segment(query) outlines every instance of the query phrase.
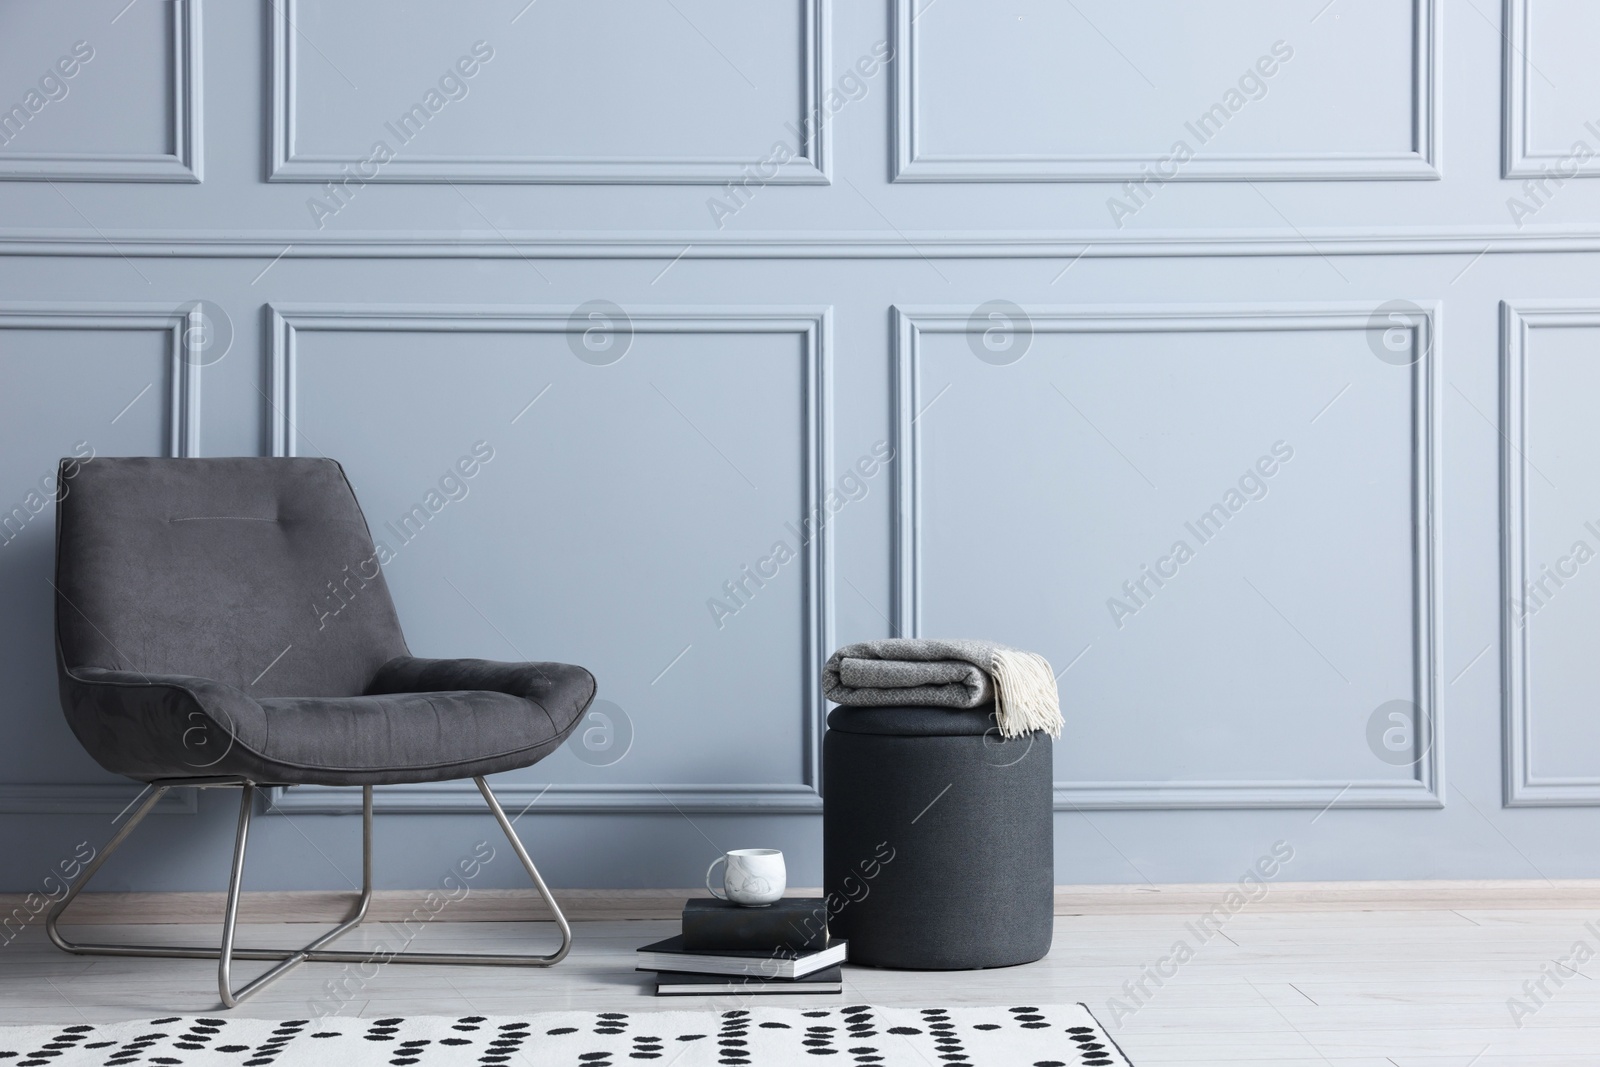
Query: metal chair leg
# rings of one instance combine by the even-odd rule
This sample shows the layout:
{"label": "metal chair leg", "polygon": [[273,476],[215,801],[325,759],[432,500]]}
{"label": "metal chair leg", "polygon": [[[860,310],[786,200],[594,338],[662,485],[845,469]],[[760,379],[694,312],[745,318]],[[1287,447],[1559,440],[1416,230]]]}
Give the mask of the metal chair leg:
{"label": "metal chair leg", "polygon": [[524,847],[499,802],[482,776],[476,776],[474,780],[490,809],[544,902],[551,912],[561,934],[562,942],[558,951],[546,957],[533,957],[542,965],[548,966],[560,962],[570,951],[572,939],[570,925]]}
{"label": "metal chair leg", "polygon": [[[363,787],[363,885],[352,914],[342,923],[298,950],[238,948],[234,945],[248,836],[257,783],[237,780],[176,780],[152,783],[152,792],[46,917],[46,930],[53,944],[73,954],[129,957],[209,959],[218,961],[218,987],[223,1006],[233,1007],[303,962],[363,963],[377,958],[387,962],[451,965],[552,966],[566,957],[572,945],[571,928],[485,779],[475,776],[474,781],[556,923],[562,939],[558,950],[548,955],[464,953],[341,951],[321,947],[362,924],[372,899],[373,787]],[[107,860],[169,789],[177,785],[242,786],[241,803],[221,943],[218,947],[72,942],[62,935],[58,926],[61,916]],[[234,960],[265,960],[276,965],[236,990],[231,985],[231,966]]]}
{"label": "metal chair leg", "polygon": [[[239,901],[248,836],[255,795],[254,783],[248,783],[242,787],[235,843],[219,953],[218,980],[219,995],[225,1007],[234,1007],[238,1000],[231,987],[230,973],[236,930]],[[291,957],[267,973],[275,975],[302,961],[304,956]],[[245,996],[253,990],[241,990]]]}
{"label": "metal chair leg", "polygon": [[170,787],[152,783],[151,792],[100,852],[90,862],[62,899],[51,908],[46,917],[45,925],[47,936],[59,948],[69,953],[82,954],[91,953],[113,955],[134,954],[115,951],[121,946],[79,944],[67,940],[58,930],[59,918],[87,885],[99,869],[164,796]]}
{"label": "metal chair leg", "polygon": [[363,884],[356,908],[349,918],[303,948],[285,957],[276,965],[235,991],[231,987],[231,963],[235,956],[234,943],[248,832],[252,816],[255,787],[254,783],[245,783],[242,792],[238,827],[220,950],[218,954],[218,988],[224,1007],[233,1007],[298,965],[308,961],[316,950],[360,925],[366,916],[372,896],[372,786],[363,786]]}

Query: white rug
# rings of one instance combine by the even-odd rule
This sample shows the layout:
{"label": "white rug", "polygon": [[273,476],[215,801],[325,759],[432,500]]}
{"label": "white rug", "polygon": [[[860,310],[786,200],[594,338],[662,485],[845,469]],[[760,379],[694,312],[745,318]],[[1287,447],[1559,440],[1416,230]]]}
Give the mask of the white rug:
{"label": "white rug", "polygon": [[657,1061],[664,1067],[767,1067],[824,1062],[879,1067],[1132,1067],[1083,1004],[1017,1007],[776,1009],[643,1012],[556,1012],[509,1018],[475,1016],[271,1021],[214,1017],[169,1017],[146,1022],[48,1027],[0,1027],[0,1067],[270,1067],[332,1064],[338,1067],[499,1067],[620,1067]]}

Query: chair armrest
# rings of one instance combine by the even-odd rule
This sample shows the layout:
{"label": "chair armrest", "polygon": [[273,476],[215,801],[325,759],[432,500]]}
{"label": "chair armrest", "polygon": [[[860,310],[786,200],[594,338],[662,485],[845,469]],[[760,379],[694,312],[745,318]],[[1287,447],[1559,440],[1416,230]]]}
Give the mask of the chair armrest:
{"label": "chair armrest", "polygon": [[61,672],[62,699],[70,726],[93,757],[108,769],[137,778],[204,776],[210,768],[220,774],[229,754],[237,748],[259,753],[266,739],[266,717],[260,705],[244,692],[218,681],[190,676],[156,675],[94,667],[81,667]]}
{"label": "chair armrest", "polygon": [[585,669],[566,664],[539,662],[502,662],[477,659],[433,659],[403,656],[388,661],[380,668],[367,690],[367,695],[461,691],[493,691],[521,697],[543,705],[557,690],[561,680],[570,677],[573,670],[583,670],[588,677],[591,698],[595,687],[593,675]]}

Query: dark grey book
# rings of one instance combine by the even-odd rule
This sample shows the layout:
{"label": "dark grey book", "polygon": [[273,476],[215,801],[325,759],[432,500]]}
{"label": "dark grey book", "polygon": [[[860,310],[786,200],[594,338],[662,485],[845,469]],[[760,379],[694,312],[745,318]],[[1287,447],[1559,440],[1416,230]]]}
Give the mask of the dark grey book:
{"label": "dark grey book", "polygon": [[798,954],[782,950],[730,950],[719,952],[690,952],[684,949],[682,935],[675,936],[637,949],[637,970],[794,979],[846,962],[847,942],[833,939],[823,950]]}
{"label": "dark grey book", "polygon": [[765,907],[745,907],[712,898],[696,898],[687,901],[682,914],[682,935],[685,949],[689,951],[763,950],[787,949],[797,953],[821,950],[828,942],[827,911],[823,898],[785,898]]}
{"label": "dark grey book", "polygon": [[657,974],[656,996],[715,995],[817,995],[840,994],[843,990],[841,969],[835,966],[797,979],[773,979],[745,976],[708,975],[683,972],[661,972]]}

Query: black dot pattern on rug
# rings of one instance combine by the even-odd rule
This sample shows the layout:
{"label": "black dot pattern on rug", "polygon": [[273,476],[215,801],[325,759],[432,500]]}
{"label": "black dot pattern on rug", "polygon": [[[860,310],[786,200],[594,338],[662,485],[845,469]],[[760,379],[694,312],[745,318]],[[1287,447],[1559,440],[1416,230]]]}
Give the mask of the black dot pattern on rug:
{"label": "black dot pattern on rug", "polygon": [[663,1043],[659,1037],[653,1036],[636,1035],[633,1039],[633,1047],[629,1054],[629,1059],[642,1060],[650,1060],[662,1058]]}
{"label": "black dot pattern on rug", "polygon": [[201,1050],[206,1048],[225,1024],[223,1020],[199,1018],[194,1020],[186,1032],[180,1035],[173,1043],[174,1047],[187,1050]]}
{"label": "black dot pattern on rug", "polygon": [[[885,1009],[860,1004],[830,1009],[754,1008],[670,1016],[679,1024],[666,1031],[667,1015],[564,1011],[523,1020],[469,1016],[457,1018],[355,1018],[272,1022],[201,1017],[96,1026],[34,1027],[12,1033],[27,1044],[0,1049],[0,1067],[284,1067],[301,1062],[339,1065],[361,1061],[388,1067],[444,1067],[445,1061],[469,1067],[525,1067],[529,1057],[580,1067],[631,1067],[635,1064],[672,1064],[691,1044],[702,1043],[716,1054],[701,1060],[723,1067],[754,1067],[836,1056],[839,1067],[881,1067],[915,1050],[919,1067],[975,1067],[976,1063],[1023,1067],[1110,1067],[1125,1063],[1107,1034],[1082,1005]],[[303,1043],[318,1051],[309,1057]],[[709,1029],[682,1032],[698,1025]]]}
{"label": "black dot pattern on rug", "polygon": [[960,1064],[968,1062],[971,1058],[967,1053],[963,1043],[956,1033],[956,1029],[947,1009],[932,1008],[920,1010],[928,1030],[933,1037],[937,1052],[937,1058],[947,1063]]}
{"label": "black dot pattern on rug", "polygon": [[[75,1049],[85,1041],[87,1032],[92,1032],[93,1028],[86,1026],[73,1026],[64,1028],[47,1040],[18,1060],[16,1067],[43,1067],[52,1063],[66,1051]],[[11,1057],[23,1056],[20,1052],[12,1051]]]}
{"label": "black dot pattern on rug", "polygon": [[503,1024],[498,1027],[497,1034],[489,1043],[487,1050],[480,1057],[479,1062],[488,1065],[496,1065],[506,1063],[517,1055],[523,1043],[527,1041],[530,1035],[528,1022],[512,1022]]}
{"label": "black dot pattern on rug", "polygon": [[383,1020],[372,1023],[363,1035],[365,1040],[373,1042],[389,1042],[395,1040],[394,1034],[398,1033],[399,1027],[388,1020]]}
{"label": "black dot pattern on rug", "polygon": [[[837,1055],[840,1051],[834,1046],[837,1027],[818,1023],[804,1027],[806,1035],[802,1042],[809,1054],[823,1056]],[[807,1017],[818,1018],[823,1017],[816,1013],[806,1013]]]}
{"label": "black dot pattern on rug", "polygon": [[[123,1043],[121,1047],[106,1060],[107,1067],[115,1067],[140,1061],[148,1048],[169,1035],[163,1031],[156,1031],[136,1036],[131,1040]],[[162,1024],[177,1020],[156,1020],[154,1024]],[[28,1061],[20,1061],[15,1067],[20,1067]]]}
{"label": "black dot pattern on rug", "polygon": [[[846,1037],[850,1042],[859,1042],[880,1036],[870,1006],[864,1005],[855,1005],[842,1008],[840,1014],[845,1025]],[[866,1067],[881,1062],[884,1058],[878,1046],[867,1044],[852,1044],[846,1050],[853,1058],[855,1063]]]}
{"label": "black dot pattern on rug", "polygon": [[[271,1033],[268,1040],[257,1045],[249,1054],[250,1058],[243,1061],[245,1067],[267,1067],[275,1061],[285,1048],[309,1026],[309,1020],[289,1020],[281,1023]],[[381,1020],[375,1025],[396,1024],[404,1020]]]}
{"label": "black dot pattern on rug", "polygon": [[1037,1007],[1014,1007],[1009,1009],[1015,1019],[1022,1027],[1032,1029],[1042,1029],[1049,1028],[1050,1024],[1045,1020]]}
{"label": "black dot pattern on rug", "polygon": [[718,1054],[718,1062],[721,1067],[740,1067],[751,1062],[751,1056],[748,1050],[749,1018],[750,1012],[743,1010],[733,1010],[722,1013],[722,1023],[717,1034]]}
{"label": "black dot pattern on rug", "polygon": [[877,1036],[878,1031],[875,1018],[870,1007],[865,1005],[842,1008],[841,1016],[849,1035],[853,1038],[867,1038]]}
{"label": "black dot pattern on rug", "polygon": [[1091,1028],[1083,1027],[1068,1028],[1069,1038],[1077,1044],[1082,1064],[1086,1067],[1106,1067],[1114,1062],[1103,1043],[1097,1040],[1097,1036]]}
{"label": "black dot pattern on rug", "polygon": [[432,1043],[430,1039],[414,1039],[401,1042],[396,1048],[394,1055],[388,1062],[395,1067],[409,1067],[419,1061],[423,1049]]}

